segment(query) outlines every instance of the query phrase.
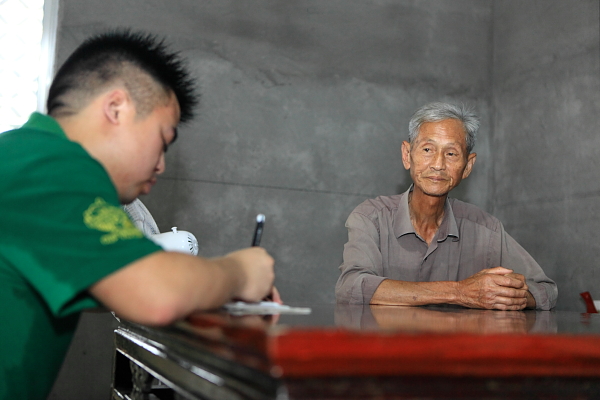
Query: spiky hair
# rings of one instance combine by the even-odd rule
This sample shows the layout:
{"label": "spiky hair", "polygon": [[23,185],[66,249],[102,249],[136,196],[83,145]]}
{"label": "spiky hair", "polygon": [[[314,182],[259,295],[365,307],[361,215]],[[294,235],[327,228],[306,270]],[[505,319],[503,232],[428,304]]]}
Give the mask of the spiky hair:
{"label": "spiky hair", "polygon": [[129,91],[136,105],[137,111],[142,114],[151,111],[165,94],[173,92],[178,100],[181,114],[180,122],[191,120],[200,97],[196,94],[194,85],[179,53],[169,51],[164,41],[151,34],[131,31],[126,29],[107,32],[87,39],[74,51],[57,72],[49,91],[47,106],[48,114],[53,115],[75,113],[87,104],[90,99],[111,84],[120,80]]}

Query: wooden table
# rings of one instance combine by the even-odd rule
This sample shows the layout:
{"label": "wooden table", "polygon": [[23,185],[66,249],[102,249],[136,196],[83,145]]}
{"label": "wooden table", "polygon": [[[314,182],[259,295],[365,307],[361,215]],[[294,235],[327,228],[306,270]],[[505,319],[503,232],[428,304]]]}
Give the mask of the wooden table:
{"label": "wooden table", "polygon": [[546,311],[509,312],[465,309],[458,307],[408,307],[325,305],[311,305],[311,315],[233,316],[221,311],[198,314],[167,328],[150,328],[123,321],[115,333],[116,349],[113,398],[142,398],[237,399],[485,399],[600,399],[600,314]]}

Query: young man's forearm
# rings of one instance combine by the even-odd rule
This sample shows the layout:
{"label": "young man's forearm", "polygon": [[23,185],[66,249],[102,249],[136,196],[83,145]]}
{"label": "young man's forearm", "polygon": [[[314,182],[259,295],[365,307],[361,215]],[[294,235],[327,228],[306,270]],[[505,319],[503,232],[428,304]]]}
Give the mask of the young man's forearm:
{"label": "young man's forearm", "polygon": [[256,250],[249,254],[265,265],[256,265],[255,277],[248,274],[249,267],[243,264],[248,257],[247,251],[241,255],[237,252],[220,258],[206,259],[174,252],[156,252],[129,265],[108,276],[91,287],[90,292],[107,307],[122,317],[139,323],[155,325],[164,325],[186,316],[195,311],[216,308],[233,298],[239,298],[250,301],[258,301],[269,292],[273,281],[272,268],[265,256]]}

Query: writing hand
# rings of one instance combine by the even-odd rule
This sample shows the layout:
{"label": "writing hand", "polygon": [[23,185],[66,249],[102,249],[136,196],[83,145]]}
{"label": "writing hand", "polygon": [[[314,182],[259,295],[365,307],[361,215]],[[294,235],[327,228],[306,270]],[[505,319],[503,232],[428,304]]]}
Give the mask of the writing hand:
{"label": "writing hand", "polygon": [[279,293],[275,286],[273,286],[270,294],[263,299],[265,301],[271,301],[279,304],[283,304],[283,302]]}
{"label": "writing hand", "polygon": [[244,301],[252,302],[256,302],[261,300],[270,293],[273,293],[274,269],[273,271],[274,262],[273,258],[262,247],[253,247],[236,251],[229,254],[223,258],[231,260],[237,269],[236,273],[239,279],[240,283],[236,292],[233,297]]}

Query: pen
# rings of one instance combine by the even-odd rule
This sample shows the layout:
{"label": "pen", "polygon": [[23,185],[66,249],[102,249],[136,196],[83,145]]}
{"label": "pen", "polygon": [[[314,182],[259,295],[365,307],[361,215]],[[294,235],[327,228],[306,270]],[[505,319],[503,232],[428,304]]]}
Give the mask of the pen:
{"label": "pen", "polygon": [[252,242],[252,246],[259,246],[260,244],[265,218],[264,214],[258,214],[256,218],[256,226]]}

